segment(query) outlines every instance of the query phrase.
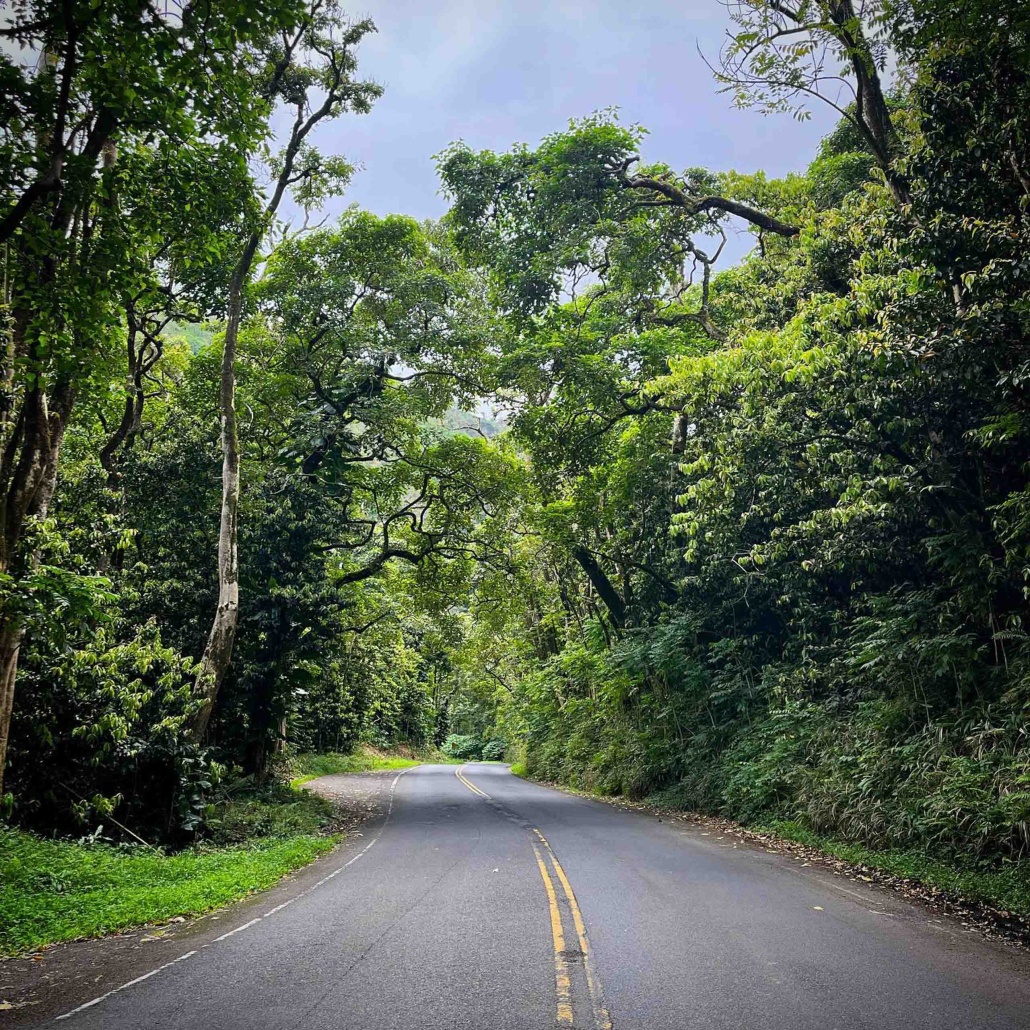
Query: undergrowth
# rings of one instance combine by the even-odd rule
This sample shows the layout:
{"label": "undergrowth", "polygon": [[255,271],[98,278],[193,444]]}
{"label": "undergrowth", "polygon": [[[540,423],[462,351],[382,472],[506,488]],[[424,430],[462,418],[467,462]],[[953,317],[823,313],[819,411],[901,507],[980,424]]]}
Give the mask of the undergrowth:
{"label": "undergrowth", "polygon": [[421,751],[410,748],[398,748],[388,752],[364,745],[349,753],[300,753],[290,761],[290,771],[294,774],[289,785],[296,787],[322,776],[330,775],[407,769],[424,763],[443,764],[459,764],[460,760],[442,752],[433,750]]}
{"label": "undergrowth", "polygon": [[219,907],[274,884],[286,874],[332,849],[338,838],[307,833],[283,837],[269,837],[230,847],[200,846],[169,855],[144,847],[48,840],[23,831],[0,827],[0,955],[20,954],[48,944],[101,935],[139,925],[198,914]]}
{"label": "undergrowth", "polygon": [[322,776],[349,773],[356,773],[410,768],[421,764],[419,760],[407,757],[383,755],[374,751],[362,749],[349,754],[332,753],[318,754],[311,753],[298,755],[292,764],[292,770],[299,774],[291,780],[291,786],[296,787]]}
{"label": "undergrowth", "polygon": [[[1001,913],[1030,918],[1030,862],[1011,862],[989,867],[939,859],[915,849],[875,848],[817,833],[797,821],[772,819],[757,822],[741,821],[740,826],[759,833],[765,833],[809,847],[853,865],[867,867],[893,877],[909,880],[948,892],[960,898],[996,909]],[[650,794],[644,801],[647,806],[658,811],[689,811],[676,788]],[[575,792],[601,798],[619,796],[617,792],[580,782],[569,785]],[[514,775],[529,779],[540,778],[540,773],[528,770],[526,763],[518,762],[510,767]]]}
{"label": "undergrowth", "polygon": [[965,869],[939,861],[915,851],[877,850],[819,835],[794,822],[774,822],[767,829],[776,835],[817,849],[851,864],[871,867],[893,876],[913,880],[945,890],[967,899],[981,902],[999,910],[1021,916],[1030,916],[1030,870],[1025,863],[1013,864],[996,869]]}
{"label": "undergrowth", "polygon": [[191,847],[173,853],[140,844],[113,844],[98,833],[79,841],[47,839],[22,830],[0,827],[0,955],[16,954],[58,942],[90,937],[179,916],[192,916],[227,904],[276,883],[282,876],[332,849],[340,837],[332,833],[334,809],[330,803],[317,795],[272,782],[258,788],[245,779],[224,787],[206,810],[203,838]]}
{"label": "undergrowth", "polygon": [[323,835],[331,825],[334,810],[330,802],[315,794],[273,781],[260,788],[249,787],[245,784],[235,790],[230,788],[213,804],[208,807],[205,820],[205,840],[216,846],[228,846],[263,838],[282,838],[300,835]]}

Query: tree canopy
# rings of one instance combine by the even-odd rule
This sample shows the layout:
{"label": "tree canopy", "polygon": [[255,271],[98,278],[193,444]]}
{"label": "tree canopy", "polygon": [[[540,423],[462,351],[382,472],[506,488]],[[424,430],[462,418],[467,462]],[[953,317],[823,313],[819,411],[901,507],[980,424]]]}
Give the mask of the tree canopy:
{"label": "tree canopy", "polygon": [[[208,796],[219,778],[270,776],[283,753],[402,742],[508,755],[542,777],[755,821],[790,820],[822,833],[988,864],[1023,858],[1030,843],[1030,654],[1026,634],[1030,562],[1028,343],[1030,280],[1030,22],[1021,8],[944,0],[730,4],[728,40],[712,71],[731,102],[803,117],[810,104],[831,103],[840,119],[803,171],[776,180],[757,170],[676,169],[648,155],[646,131],[605,110],[577,119],[539,142],[494,153],[456,141],[437,158],[448,214],[435,224],[348,208],[334,223],[319,217],[354,169],[310,147],[314,125],[367,112],[380,90],[357,74],[361,39],[374,29],[317,0],[261,6],[198,5],[173,22],[140,5],[93,4],[80,23],[47,2],[18,5],[10,36],[42,54],[37,70],[1,65],[6,352],[0,409],[2,734],[10,816],[28,826],[69,833],[109,818],[173,844],[204,835]],[[723,259],[730,227],[752,233],[755,248],[735,265]],[[278,208],[288,190],[308,219],[290,226]],[[292,125],[277,145],[270,126],[285,109]]]}

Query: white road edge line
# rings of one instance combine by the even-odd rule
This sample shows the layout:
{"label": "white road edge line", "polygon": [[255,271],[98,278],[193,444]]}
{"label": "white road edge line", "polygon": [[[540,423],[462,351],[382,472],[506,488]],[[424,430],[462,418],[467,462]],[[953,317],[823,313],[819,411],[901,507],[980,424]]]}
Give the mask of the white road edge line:
{"label": "white road edge line", "polygon": [[146,980],[168,968],[197,954],[199,950],[209,947],[253,926],[304,897],[336,876],[363,856],[375,845],[382,835],[391,816],[394,800],[394,791],[399,780],[409,769],[400,771],[391,784],[387,815],[377,835],[357,854],[340,867],[294,897],[276,906],[260,916],[216,938],[199,949],[192,950],[152,970],[68,1011],[56,1017],[54,1021],[62,1021],[80,1012],[95,1006],[111,996]]}
{"label": "white road edge line", "polygon": [[198,953],[196,949],[184,954],[157,968],[103,994],[73,1009],[66,1013],[56,1017],[56,1021],[64,1020],[82,1011],[98,1004],[112,995],[146,980],[171,966],[190,958]]}
{"label": "white road edge line", "polygon": [[261,921],[262,917],[258,917],[234,929],[229,931],[218,937],[211,943],[217,943],[245,930]]}
{"label": "white road edge line", "polygon": [[877,897],[865,895],[858,892],[843,887],[829,880],[828,885],[841,893],[848,895],[869,905],[880,905],[881,907],[876,911],[884,911],[883,904]]}

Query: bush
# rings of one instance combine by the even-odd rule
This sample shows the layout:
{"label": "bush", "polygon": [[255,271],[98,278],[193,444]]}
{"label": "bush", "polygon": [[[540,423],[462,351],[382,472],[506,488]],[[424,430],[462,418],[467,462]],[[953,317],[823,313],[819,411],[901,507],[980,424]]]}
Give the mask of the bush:
{"label": "bush", "polygon": [[480,756],[483,761],[499,761],[503,760],[506,748],[506,744],[504,740],[497,738],[493,738],[485,743],[482,747]]}
{"label": "bush", "polygon": [[483,757],[484,742],[479,738],[473,735],[451,734],[446,739],[441,750],[450,757],[461,760],[478,760]]}
{"label": "bush", "polygon": [[221,771],[207,750],[188,742],[184,729],[199,703],[193,694],[194,663],[163,643],[153,623],[139,628],[130,640],[118,640],[113,626],[101,624],[82,647],[56,648],[32,640],[20,672],[7,779],[16,800],[13,818],[27,826],[79,836],[103,823],[106,835],[132,837],[118,828],[120,823],[150,842],[183,843],[201,826],[210,793]]}

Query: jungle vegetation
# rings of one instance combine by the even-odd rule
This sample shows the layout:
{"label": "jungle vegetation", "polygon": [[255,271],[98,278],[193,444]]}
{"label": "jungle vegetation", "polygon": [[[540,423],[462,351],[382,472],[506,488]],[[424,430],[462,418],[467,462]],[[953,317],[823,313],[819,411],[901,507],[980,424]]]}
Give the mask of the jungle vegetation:
{"label": "jungle vegetation", "polygon": [[[1025,858],[1030,844],[1030,465],[1030,6],[1016,0],[747,0],[727,6],[728,44],[711,65],[727,101],[786,118],[829,102],[840,119],[802,174],[673,169],[647,151],[646,131],[607,111],[584,116],[532,146],[489,153],[457,141],[437,158],[450,212],[437,224],[349,209],[333,224],[319,216],[354,171],[309,142],[318,123],[361,116],[381,92],[359,75],[360,42],[374,26],[349,19],[333,0],[189,3],[176,20],[137,0],[71,5],[22,0],[2,35],[41,56],[34,67],[0,62],[0,212],[4,345],[0,386],[0,762],[6,819],[44,836],[103,834],[179,847],[211,834],[213,797],[230,782],[274,779],[285,755],[403,742],[521,760],[532,775],[606,793],[648,796],[754,823],[788,819],[813,834],[991,868]],[[752,232],[755,248],[735,266],[719,261],[727,232]]]}

